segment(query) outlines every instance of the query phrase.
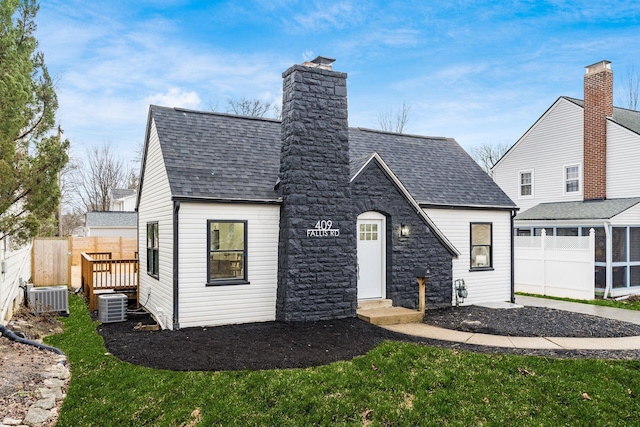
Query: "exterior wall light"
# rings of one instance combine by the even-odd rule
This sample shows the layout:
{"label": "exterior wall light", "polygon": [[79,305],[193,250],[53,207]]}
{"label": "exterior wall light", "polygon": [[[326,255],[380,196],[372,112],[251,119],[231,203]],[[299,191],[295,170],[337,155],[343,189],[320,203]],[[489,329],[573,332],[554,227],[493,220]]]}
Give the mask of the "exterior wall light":
{"label": "exterior wall light", "polygon": [[403,224],[401,224],[400,227],[400,237],[407,237],[409,234],[409,229],[407,225]]}

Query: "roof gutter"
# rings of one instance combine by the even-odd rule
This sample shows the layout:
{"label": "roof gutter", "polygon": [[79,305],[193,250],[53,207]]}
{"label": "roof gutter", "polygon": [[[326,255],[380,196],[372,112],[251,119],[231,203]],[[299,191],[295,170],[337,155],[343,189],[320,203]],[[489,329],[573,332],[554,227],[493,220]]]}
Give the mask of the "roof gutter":
{"label": "roof gutter", "polygon": [[465,205],[445,204],[426,202],[419,202],[419,206],[422,208],[445,209],[463,209],[486,210],[501,210],[516,211],[520,209],[516,206],[496,205]]}
{"label": "roof gutter", "polygon": [[278,205],[282,204],[282,198],[274,199],[252,199],[230,198],[221,198],[201,196],[180,196],[174,195],[171,199],[175,202],[181,202],[179,201],[188,202],[213,203],[235,203],[258,204],[269,204]]}

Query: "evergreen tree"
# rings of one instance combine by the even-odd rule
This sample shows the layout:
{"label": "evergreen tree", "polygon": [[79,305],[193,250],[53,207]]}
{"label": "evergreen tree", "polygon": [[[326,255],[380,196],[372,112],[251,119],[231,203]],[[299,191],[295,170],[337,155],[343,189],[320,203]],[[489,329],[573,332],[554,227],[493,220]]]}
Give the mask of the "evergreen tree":
{"label": "evergreen tree", "polygon": [[34,0],[0,0],[0,240],[9,234],[15,242],[24,242],[37,234],[41,224],[48,222],[56,211],[60,200],[60,192],[58,175],[68,160],[67,151],[69,144],[68,140],[63,141],[52,132],[55,126],[55,114],[58,104],[53,82],[47,70],[42,53],[37,50],[38,43],[34,35],[36,29],[35,18],[39,8]]}

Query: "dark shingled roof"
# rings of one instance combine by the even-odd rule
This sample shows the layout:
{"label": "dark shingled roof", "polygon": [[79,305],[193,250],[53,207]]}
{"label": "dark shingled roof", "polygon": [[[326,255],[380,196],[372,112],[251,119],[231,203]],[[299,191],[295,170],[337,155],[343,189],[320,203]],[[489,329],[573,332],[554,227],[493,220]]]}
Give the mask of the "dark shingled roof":
{"label": "dark shingled roof", "polygon": [[[274,188],[278,179],[280,163],[280,121],[241,117],[224,114],[151,106],[149,115],[155,122],[173,196],[189,198],[203,198],[233,200],[274,201],[280,197]],[[452,138],[433,138],[383,132],[357,128],[349,128],[351,171],[352,177],[374,152],[378,153],[395,173],[415,199],[422,204],[501,207],[512,208],[516,206],[491,179]]]}
{"label": "dark shingled roof", "polygon": [[609,219],[640,203],[640,198],[622,198],[616,199],[547,203],[541,203],[517,215],[514,220],[572,220]]}
{"label": "dark shingled roof", "polygon": [[516,207],[514,203],[464,150],[453,138],[427,137],[403,134],[391,133],[359,128],[349,128],[351,158],[376,151],[397,176],[419,204],[471,206]]}
{"label": "dark shingled roof", "polygon": [[151,106],[151,116],[155,122],[165,163],[171,190],[173,196],[225,199],[266,200],[277,200],[279,196],[274,189],[279,172],[280,152],[280,121],[248,118],[220,114]]}
{"label": "dark shingled roof", "polygon": [[[613,121],[622,126],[636,133],[640,134],[640,112],[638,111],[626,109],[618,107],[614,107],[613,112]],[[584,101],[579,99],[564,96],[564,98],[577,105],[584,108]]]}

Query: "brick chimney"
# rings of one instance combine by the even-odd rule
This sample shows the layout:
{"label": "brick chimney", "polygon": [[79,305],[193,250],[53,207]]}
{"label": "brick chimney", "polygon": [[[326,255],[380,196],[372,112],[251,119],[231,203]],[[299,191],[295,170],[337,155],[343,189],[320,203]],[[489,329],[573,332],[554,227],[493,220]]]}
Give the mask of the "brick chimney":
{"label": "brick chimney", "polygon": [[293,66],[283,73],[283,100],[281,133],[282,143],[279,187],[283,198],[280,213],[278,288],[276,306],[276,319],[283,321],[311,321],[355,317],[357,305],[356,242],[356,219],[352,212],[350,180],[346,74],[332,70],[333,59],[319,57],[312,61]]}
{"label": "brick chimney", "polygon": [[607,117],[613,117],[613,73],[609,61],[604,60],[588,66],[584,77],[584,150],[583,159],[584,169],[583,200],[589,200],[606,199],[606,136]]}

